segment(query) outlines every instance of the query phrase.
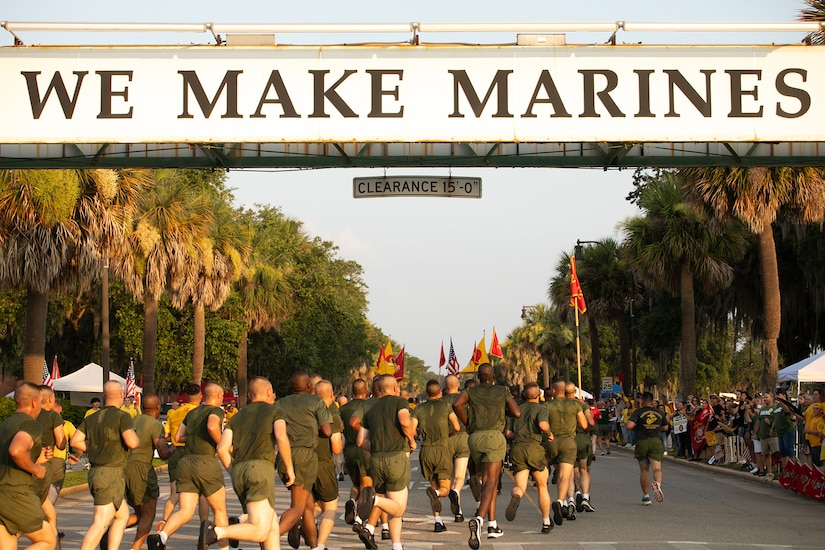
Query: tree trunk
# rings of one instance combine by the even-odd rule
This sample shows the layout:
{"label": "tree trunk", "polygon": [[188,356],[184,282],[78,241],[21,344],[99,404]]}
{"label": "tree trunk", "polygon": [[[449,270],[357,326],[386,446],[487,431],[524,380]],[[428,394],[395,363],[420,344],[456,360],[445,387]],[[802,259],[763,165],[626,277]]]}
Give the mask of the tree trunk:
{"label": "tree trunk", "polygon": [[247,378],[247,357],[248,331],[245,330],[239,343],[239,354],[237,376],[239,406],[242,407],[246,406],[247,402],[247,393],[248,389]]}
{"label": "tree trunk", "polygon": [[26,315],[26,328],[23,363],[24,381],[39,385],[43,382],[43,369],[45,362],[45,352],[46,324],[48,308],[48,294],[35,291],[29,288],[27,292],[26,303],[27,308]]}
{"label": "tree trunk", "polygon": [[146,395],[155,394],[155,369],[157,346],[158,314],[158,299],[147,297],[145,301],[144,332],[142,362],[143,388]]}
{"label": "tree trunk", "polygon": [[205,309],[203,303],[196,303],[194,306],[193,350],[192,377],[193,382],[200,385],[202,381],[204,365],[205,341]]}
{"label": "tree trunk", "polygon": [[687,395],[694,394],[695,390],[697,364],[696,351],[696,332],[695,315],[694,282],[690,264],[682,263],[680,277],[680,293],[681,327],[679,378],[680,382],[678,393],[684,399]]}
{"label": "tree trunk", "polygon": [[601,374],[600,341],[598,331],[598,326],[593,315],[588,315],[588,325],[590,334],[591,350],[591,371],[592,383],[591,392],[597,400],[600,395],[601,385]]}
{"label": "tree trunk", "polygon": [[772,225],[767,225],[758,236],[758,240],[760,263],[760,276],[763,293],[763,320],[764,324],[763,347],[764,362],[762,374],[760,380],[760,391],[765,392],[775,390],[778,374],[778,351],[777,342],[781,325],[781,301],[778,268],[773,230]]}
{"label": "tree trunk", "polygon": [[628,318],[621,314],[617,320],[617,324],[619,336],[620,358],[620,371],[622,378],[622,390],[625,396],[630,396],[633,388],[631,376],[630,345],[630,328]]}

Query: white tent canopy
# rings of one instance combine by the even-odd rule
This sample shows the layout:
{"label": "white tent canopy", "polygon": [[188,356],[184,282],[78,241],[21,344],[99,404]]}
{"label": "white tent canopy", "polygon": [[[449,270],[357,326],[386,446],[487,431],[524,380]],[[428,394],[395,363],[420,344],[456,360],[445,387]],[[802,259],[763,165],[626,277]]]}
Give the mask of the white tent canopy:
{"label": "white tent canopy", "polygon": [[[90,363],[74,373],[59,378],[54,381],[54,391],[73,392],[103,393],[103,368],[99,365],[95,363]],[[109,380],[116,380],[120,382],[125,386],[125,379],[117,374],[110,371],[109,376]],[[141,387],[136,390],[142,392]]]}
{"label": "white tent canopy", "polygon": [[825,382],[825,351],[817,354],[782,369],[778,373],[778,382],[797,382],[801,383],[808,382]]}

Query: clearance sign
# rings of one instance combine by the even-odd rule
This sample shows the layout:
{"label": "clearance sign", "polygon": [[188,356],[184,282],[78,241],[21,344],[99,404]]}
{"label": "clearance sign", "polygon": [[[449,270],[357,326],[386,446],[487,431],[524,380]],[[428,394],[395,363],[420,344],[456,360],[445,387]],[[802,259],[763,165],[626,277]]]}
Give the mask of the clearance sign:
{"label": "clearance sign", "polygon": [[825,121],[825,46],[570,46],[548,47],[498,46],[399,46],[161,47],[0,47],[0,143],[48,144],[52,143],[401,142],[572,142],[822,141]]}

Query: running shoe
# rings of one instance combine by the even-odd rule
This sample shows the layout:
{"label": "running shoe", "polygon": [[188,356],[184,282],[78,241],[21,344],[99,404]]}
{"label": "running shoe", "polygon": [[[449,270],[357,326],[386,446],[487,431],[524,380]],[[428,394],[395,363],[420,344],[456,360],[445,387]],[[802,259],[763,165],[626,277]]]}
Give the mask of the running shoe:
{"label": "running shoe", "polygon": [[651,484],[651,489],[653,493],[653,496],[656,502],[660,503],[664,501],[664,496],[662,488],[660,483],[653,481]]}
{"label": "running shoe", "polygon": [[552,530],[554,526],[554,525],[551,521],[551,523],[542,525],[541,532],[544,534],[550,533]]}
{"label": "running shoe", "polygon": [[442,523],[438,522],[435,522],[434,531],[435,533],[439,533],[447,531],[447,530],[446,526]]}
{"label": "running shoe", "polygon": [[391,535],[389,529],[382,529],[381,536],[381,540],[391,540]]}
{"label": "running shoe", "polygon": [[480,545],[478,536],[479,524],[478,519],[474,518],[468,521],[468,525],[470,534],[468,542],[468,545],[471,550],[478,550]]}
{"label": "running shoe", "polygon": [[580,513],[584,510],[583,506],[583,502],[584,498],[582,493],[577,491],[575,495],[575,500],[576,512]]}
{"label": "running shoe", "polygon": [[200,526],[199,537],[199,546],[198,550],[207,550],[207,547],[219,541],[215,532],[215,524],[210,521],[202,521]]}
{"label": "running shoe", "polygon": [[368,518],[375,502],[376,494],[373,486],[366,486],[361,491],[358,497],[357,504],[357,512],[358,516],[365,520]]}
{"label": "running shoe", "polygon": [[512,495],[510,502],[507,507],[505,513],[505,517],[508,521],[512,521],[515,519],[520,502],[522,496],[516,495]]}
{"label": "running shoe", "polygon": [[497,526],[496,527],[488,526],[487,529],[487,537],[488,539],[495,538],[499,538],[504,535],[502,529]]}
{"label": "running shoe", "polygon": [[562,525],[563,520],[562,503],[557,500],[552,503],[553,520],[556,525]]}
{"label": "running shoe", "polygon": [[648,506],[651,505],[651,500],[649,495],[643,495],[642,499],[642,503],[644,506]]}
{"label": "running shoe", "polygon": [[569,502],[567,507],[568,511],[567,516],[568,521],[572,521],[576,520],[576,506],[573,502]]}
{"label": "running shoe", "polygon": [[464,522],[464,518],[463,514],[459,513],[460,514],[456,514],[453,521],[457,523]]}
{"label": "running shoe", "polygon": [[346,524],[352,525],[355,521],[355,512],[356,504],[354,500],[350,499],[345,502],[345,514],[344,518]]}
{"label": "running shoe", "polygon": [[301,519],[299,518],[296,522],[288,531],[288,535],[287,539],[290,547],[296,550],[300,547],[300,539]]}
{"label": "running shoe", "polygon": [[451,489],[448,496],[450,503],[451,513],[456,516],[460,515],[461,510],[460,509],[459,497],[457,492]]}
{"label": "running shoe", "polygon": [[374,539],[374,535],[365,527],[359,531],[358,536],[364,545],[367,550],[377,550],[378,546]]}
{"label": "running shoe", "polygon": [[162,543],[159,534],[150,534],[147,539],[147,545],[149,550],[166,550],[166,545]]}
{"label": "running shoe", "polygon": [[595,512],[595,510],[591,503],[590,503],[589,499],[583,499],[582,502],[582,508],[587,512]]}
{"label": "running shoe", "polygon": [[440,513],[442,509],[440,499],[435,489],[431,486],[426,488],[426,494],[429,499],[431,506],[432,511],[435,513]]}
{"label": "running shoe", "polygon": [[[228,524],[231,525],[239,524],[241,519],[237,516],[232,516],[228,518]],[[238,548],[239,546],[239,541],[236,539],[229,539],[229,541],[230,547],[234,548]]]}

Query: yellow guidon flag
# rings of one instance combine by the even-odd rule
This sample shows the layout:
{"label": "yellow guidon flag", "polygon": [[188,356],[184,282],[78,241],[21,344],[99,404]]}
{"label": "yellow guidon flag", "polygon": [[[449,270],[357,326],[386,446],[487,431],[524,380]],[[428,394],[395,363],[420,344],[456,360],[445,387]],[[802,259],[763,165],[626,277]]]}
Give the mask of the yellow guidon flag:
{"label": "yellow guidon flag", "polygon": [[395,365],[393,352],[391,342],[389,338],[387,342],[381,349],[376,365],[376,370],[377,374],[395,374]]}
{"label": "yellow guidon flag", "polygon": [[484,335],[473,351],[472,358],[466,367],[462,370],[460,374],[473,374],[478,372],[478,367],[482,364],[489,363],[489,358],[485,348],[486,347]]}

